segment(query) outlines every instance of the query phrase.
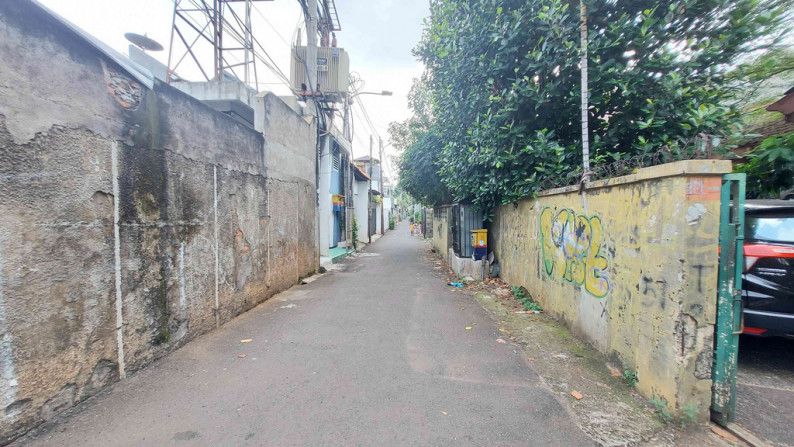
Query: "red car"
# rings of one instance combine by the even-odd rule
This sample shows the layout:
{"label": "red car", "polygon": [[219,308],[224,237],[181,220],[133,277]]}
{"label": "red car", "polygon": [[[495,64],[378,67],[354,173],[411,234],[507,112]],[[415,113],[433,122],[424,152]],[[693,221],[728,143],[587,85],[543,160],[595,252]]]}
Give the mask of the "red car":
{"label": "red car", "polygon": [[744,251],[745,263],[742,286],[743,290],[742,295],[744,303],[744,333],[767,336],[778,335],[794,336],[794,200],[748,200],[745,205],[745,240]]}

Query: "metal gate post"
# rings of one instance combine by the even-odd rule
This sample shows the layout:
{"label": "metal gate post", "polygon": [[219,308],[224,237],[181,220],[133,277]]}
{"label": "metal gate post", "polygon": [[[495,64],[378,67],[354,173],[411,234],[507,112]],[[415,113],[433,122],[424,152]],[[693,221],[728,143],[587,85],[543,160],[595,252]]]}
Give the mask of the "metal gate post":
{"label": "metal gate post", "polygon": [[742,332],[742,308],[741,285],[743,265],[745,174],[725,174],[723,178],[721,193],[720,228],[719,238],[720,244],[718,282],[717,315],[715,330],[712,396],[712,419],[722,426],[734,420],[735,410],[736,374],[739,336]]}

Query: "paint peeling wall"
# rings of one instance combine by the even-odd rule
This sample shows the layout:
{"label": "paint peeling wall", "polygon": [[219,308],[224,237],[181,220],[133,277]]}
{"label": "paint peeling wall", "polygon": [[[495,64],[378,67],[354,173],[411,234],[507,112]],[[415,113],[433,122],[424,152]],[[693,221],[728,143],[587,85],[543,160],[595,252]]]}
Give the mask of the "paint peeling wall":
{"label": "paint peeling wall", "polygon": [[432,243],[436,250],[448,261],[448,251],[452,248],[451,221],[451,215],[452,209],[450,205],[443,205],[434,208],[432,224],[433,226],[433,238]]}
{"label": "paint peeling wall", "polygon": [[316,269],[314,159],[316,129],[272,95],[259,97],[263,112],[255,132],[165,84],[156,83],[151,91],[90,45],[27,1],[0,3],[0,297],[0,445],[160,357],[292,285]]}
{"label": "paint peeling wall", "polygon": [[731,171],[729,161],[693,160],[643,169],[634,175],[593,183],[581,196],[576,188],[560,188],[498,209],[491,227],[490,239],[501,268],[501,275],[511,285],[524,286],[548,313],[562,320],[601,351],[637,373],[639,391],[648,398],[656,397],[666,400],[671,411],[678,415],[687,404],[699,408],[701,420],[707,418],[710,403],[712,350],[716,313],[720,175]]}

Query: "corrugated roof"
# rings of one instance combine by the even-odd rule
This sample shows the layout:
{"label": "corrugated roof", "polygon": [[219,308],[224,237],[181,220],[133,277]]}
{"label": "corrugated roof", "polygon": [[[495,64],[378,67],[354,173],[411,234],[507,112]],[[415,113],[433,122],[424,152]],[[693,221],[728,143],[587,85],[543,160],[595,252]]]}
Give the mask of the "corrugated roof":
{"label": "corrugated roof", "polygon": [[353,163],[350,163],[354,176],[355,179],[361,181],[369,180],[370,178],[362,169]]}
{"label": "corrugated roof", "polygon": [[755,146],[765,139],[772,136],[783,135],[791,133],[794,133],[794,122],[788,122],[784,119],[779,119],[779,120],[759,126],[748,131],[751,134],[758,134],[758,137],[750,138],[744,141],[740,145],[740,147],[751,146]]}

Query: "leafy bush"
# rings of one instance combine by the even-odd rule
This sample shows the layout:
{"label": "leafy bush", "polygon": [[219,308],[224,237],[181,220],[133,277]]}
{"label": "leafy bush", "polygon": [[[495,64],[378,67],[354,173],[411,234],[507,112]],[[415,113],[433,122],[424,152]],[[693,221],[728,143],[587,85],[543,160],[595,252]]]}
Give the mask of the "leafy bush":
{"label": "leafy bush", "polygon": [[541,305],[533,300],[526,289],[523,287],[512,286],[512,291],[514,299],[515,299],[521,303],[525,310],[530,311],[539,312],[543,310]]}
{"label": "leafy bush", "polygon": [[737,167],[737,172],[743,172],[747,174],[747,197],[752,198],[778,198],[781,192],[794,187],[794,133],[768,138],[747,155],[749,161]]}
{"label": "leafy bush", "polygon": [[[403,153],[400,178],[433,179],[433,165],[454,199],[471,201],[488,214],[496,207],[555,185],[576,183],[581,176],[580,44],[578,2],[563,0],[450,0],[431,2],[431,14],[421,41],[414,51],[427,68],[423,81],[431,92],[430,99],[423,97],[420,109],[428,119],[407,123],[393,135],[413,150]],[[725,141],[736,134],[740,116],[733,106],[726,106],[736,80],[726,78],[727,67],[739,58],[775,40],[791,7],[791,0],[713,0],[633,1],[589,0],[588,4],[589,117],[592,162],[606,163],[654,153],[665,147],[665,156],[656,162],[692,157],[710,144]],[[427,201],[437,200],[418,190],[406,181],[406,190]]]}
{"label": "leafy bush", "polygon": [[359,230],[356,218],[353,215],[352,226],[352,241],[354,249],[355,250],[357,250],[358,244],[358,232]]}
{"label": "leafy bush", "polygon": [[693,403],[689,403],[684,405],[682,409],[682,413],[680,422],[682,429],[686,427],[687,423],[693,423],[697,422],[697,417],[699,410],[697,406]]}
{"label": "leafy bush", "polygon": [[627,385],[628,386],[633,388],[636,384],[638,381],[637,373],[631,370],[627,369],[623,371],[623,378]]}
{"label": "leafy bush", "polygon": [[670,422],[673,418],[669,411],[667,409],[667,403],[666,399],[655,396],[649,401],[655,408],[655,413],[665,422]]}

